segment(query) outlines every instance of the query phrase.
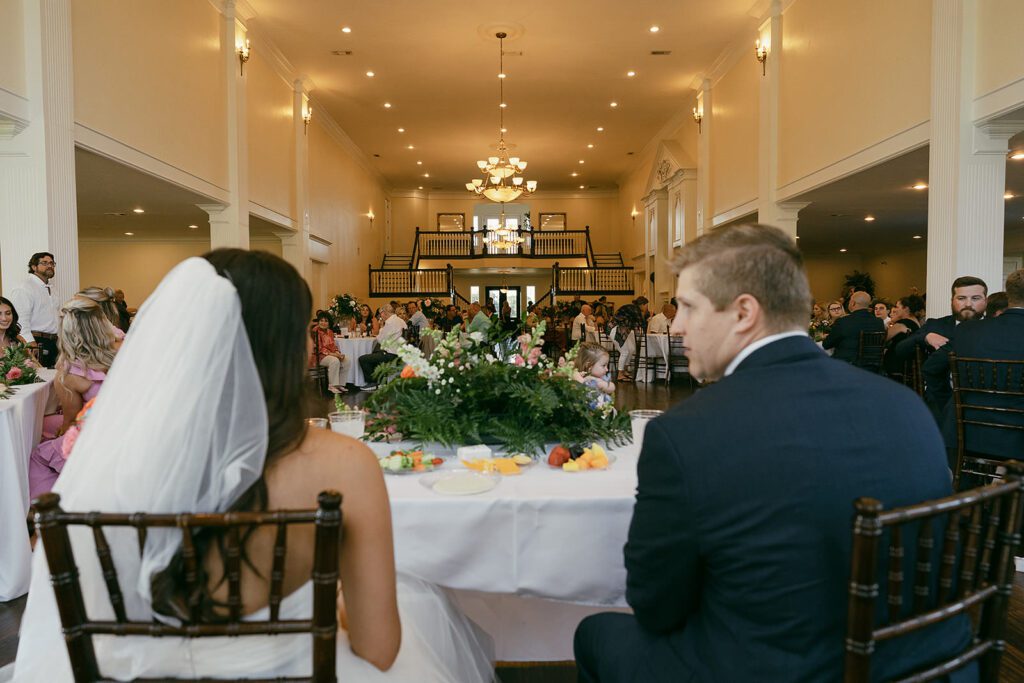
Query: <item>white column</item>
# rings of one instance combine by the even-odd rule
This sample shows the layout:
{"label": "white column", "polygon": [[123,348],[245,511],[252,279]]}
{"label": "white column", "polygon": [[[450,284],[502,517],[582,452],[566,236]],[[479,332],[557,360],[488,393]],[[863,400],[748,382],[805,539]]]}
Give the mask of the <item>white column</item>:
{"label": "white column", "polygon": [[248,146],[246,108],[246,76],[237,53],[238,47],[246,43],[246,28],[236,16],[235,0],[225,0],[221,18],[221,32],[222,72],[225,78],[226,102],[228,192],[229,204],[217,215],[216,224],[211,213],[211,248],[228,247],[249,249]]}
{"label": "white column", "polygon": [[[763,68],[764,74],[760,79],[759,102],[759,131],[758,222],[774,226],[781,215],[777,207],[778,169],[778,130],[780,55],[782,47],[782,14],[779,0],[772,0],[768,18],[759,29],[759,39],[769,52]],[[750,51],[752,64],[750,68],[762,70],[762,66],[752,59],[754,50],[751,44]],[[795,237],[795,220],[791,234]]]}
{"label": "white column", "polygon": [[[669,266],[671,255],[671,241],[667,238],[668,214],[668,191],[663,188],[652,191],[643,198],[645,222],[645,231],[648,236],[647,241],[648,251],[645,255],[649,297],[654,302],[670,296],[673,284]],[[650,282],[650,273],[654,273],[654,281]]]}
{"label": "white column", "polygon": [[308,201],[309,195],[308,152],[309,126],[304,123],[303,116],[311,107],[303,82],[297,79],[294,83],[293,108],[293,122],[295,141],[295,152],[294,183],[295,189],[293,214],[296,218],[296,230],[279,233],[282,244],[282,257],[295,267],[304,278],[310,279],[309,239],[310,229]]}
{"label": "white column", "polygon": [[790,235],[793,239],[797,239],[798,213],[810,203],[808,202],[776,202],[766,207],[763,213],[759,208],[758,222],[776,227]]}
{"label": "white column", "polygon": [[[704,78],[700,92],[697,97],[697,109],[703,116],[700,126],[698,141],[697,187],[696,208],[696,237],[712,230],[713,212],[711,184],[711,144],[713,125],[713,95],[710,79]],[[689,241],[692,239],[688,231],[685,240]]]}
{"label": "white column", "polygon": [[23,35],[25,42],[28,126],[5,126],[6,136],[0,138],[0,244],[0,267],[4,276],[3,290],[10,290],[28,275],[27,264],[31,254],[40,251],[52,251],[58,264],[56,277],[53,281],[54,296],[62,302],[80,290],[74,147],[74,100],[70,0],[26,0]]}
{"label": "white column", "polygon": [[934,317],[949,314],[947,293],[954,279],[971,274],[985,280],[991,292],[1001,290],[1005,199],[1005,170],[1008,138],[1024,128],[1024,121],[1005,121],[976,124],[972,119],[974,89],[976,4],[974,0],[932,0],[931,97],[931,129],[929,162],[927,271],[928,315]]}

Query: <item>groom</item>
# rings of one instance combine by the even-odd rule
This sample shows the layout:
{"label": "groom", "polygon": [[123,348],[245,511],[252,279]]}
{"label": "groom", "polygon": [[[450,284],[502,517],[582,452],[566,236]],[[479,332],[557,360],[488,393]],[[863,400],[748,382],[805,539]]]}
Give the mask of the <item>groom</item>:
{"label": "groom", "polygon": [[[575,653],[581,682],[788,681],[835,681],[842,677],[854,499],[870,495],[891,508],[951,494],[951,485],[940,434],[923,403],[910,391],[883,378],[828,358],[807,336],[807,318],[812,299],[801,256],[792,239],[773,227],[744,225],[715,231],[686,246],[677,260],[679,309],[670,331],[684,336],[691,372],[702,379],[717,380],[648,425],[638,466],[638,492],[625,552],[627,599],[635,614],[600,614],[585,619],[576,630]],[[970,638],[966,619],[960,618],[878,646],[873,662],[873,678],[888,680],[966,645]]]}

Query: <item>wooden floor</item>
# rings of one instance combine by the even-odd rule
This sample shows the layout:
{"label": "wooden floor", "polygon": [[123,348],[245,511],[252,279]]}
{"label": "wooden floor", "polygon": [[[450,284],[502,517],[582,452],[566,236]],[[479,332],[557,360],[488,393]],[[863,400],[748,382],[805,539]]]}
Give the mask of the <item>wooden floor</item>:
{"label": "wooden floor", "polygon": [[[1008,646],[1000,680],[1010,682],[1024,681],[1024,573],[1017,573],[1010,605],[1007,639]],[[685,381],[678,380],[672,385],[621,384],[617,392],[616,405],[620,410],[643,409],[665,409],[693,393]],[[576,679],[575,667],[570,663],[549,665],[502,665],[497,668],[502,683],[573,683]],[[18,628],[26,600],[25,597],[6,603],[0,603],[0,667],[12,661],[16,655]],[[347,404],[360,406],[368,394],[360,392],[344,396]],[[334,409],[332,401],[325,400],[314,410],[322,416]]]}

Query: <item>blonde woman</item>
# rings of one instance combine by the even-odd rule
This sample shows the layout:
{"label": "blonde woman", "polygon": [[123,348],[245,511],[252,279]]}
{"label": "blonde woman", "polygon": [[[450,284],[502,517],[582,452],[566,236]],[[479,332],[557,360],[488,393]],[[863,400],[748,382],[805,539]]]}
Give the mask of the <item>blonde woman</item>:
{"label": "blonde woman", "polygon": [[827,310],[828,318],[830,324],[834,324],[837,319],[847,316],[845,308],[841,300],[834,300],[829,302]]}
{"label": "blonde woman", "polygon": [[61,413],[44,418],[44,434],[55,434],[54,438],[43,441],[32,452],[29,471],[30,493],[32,498],[51,490],[65,463],[63,451],[63,434],[71,425],[84,405],[98,394],[115,355],[115,337],[112,326],[101,305],[88,297],[77,295],[62,306],[59,313],[57,374],[54,385],[61,407]]}
{"label": "blonde woman", "polygon": [[125,336],[125,331],[120,328],[120,313],[115,302],[114,290],[108,287],[103,288],[92,286],[83,289],[78,294],[93,300],[99,304],[105,316],[111,323],[116,340],[115,349],[119,348]]}

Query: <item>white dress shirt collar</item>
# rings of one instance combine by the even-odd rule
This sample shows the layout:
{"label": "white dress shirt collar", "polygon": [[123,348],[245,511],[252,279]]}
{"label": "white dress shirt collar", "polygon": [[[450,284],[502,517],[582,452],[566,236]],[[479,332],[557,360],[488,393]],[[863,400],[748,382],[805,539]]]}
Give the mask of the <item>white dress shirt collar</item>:
{"label": "white dress shirt collar", "polygon": [[752,342],[739,352],[728,365],[723,376],[728,376],[733,373],[740,363],[756,351],[772,343],[790,337],[801,336],[808,337],[807,331],[801,330],[793,330],[787,332],[779,333],[767,336]]}

